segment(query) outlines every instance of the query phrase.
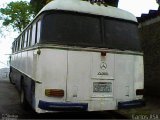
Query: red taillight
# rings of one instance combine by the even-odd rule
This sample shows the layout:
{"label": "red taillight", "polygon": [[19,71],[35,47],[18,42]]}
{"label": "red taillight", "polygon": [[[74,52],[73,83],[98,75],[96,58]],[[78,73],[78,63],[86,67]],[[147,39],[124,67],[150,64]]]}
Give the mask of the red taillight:
{"label": "red taillight", "polygon": [[144,89],[137,89],[136,91],[136,95],[144,95]]}
{"label": "red taillight", "polygon": [[45,89],[45,95],[49,97],[63,97],[64,95],[64,90],[60,89]]}

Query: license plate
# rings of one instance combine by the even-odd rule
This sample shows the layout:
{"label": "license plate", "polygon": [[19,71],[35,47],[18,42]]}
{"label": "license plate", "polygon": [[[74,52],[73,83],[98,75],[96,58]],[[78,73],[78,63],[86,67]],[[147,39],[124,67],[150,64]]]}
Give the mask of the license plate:
{"label": "license plate", "polygon": [[93,85],[93,92],[112,92],[112,83],[110,82],[94,82]]}

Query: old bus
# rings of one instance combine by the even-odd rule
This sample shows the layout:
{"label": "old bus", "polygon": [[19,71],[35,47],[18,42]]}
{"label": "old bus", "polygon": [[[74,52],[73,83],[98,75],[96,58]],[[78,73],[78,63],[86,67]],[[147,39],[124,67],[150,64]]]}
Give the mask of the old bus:
{"label": "old bus", "polygon": [[20,100],[22,104],[29,103],[36,112],[40,113],[58,111],[81,110],[92,111],[115,110],[121,108],[138,106],[143,104],[144,75],[143,68],[143,54],[141,50],[136,17],[130,13],[114,7],[92,4],[89,2],[78,0],[54,0],[45,6],[34,19],[13,42],[11,59],[10,74],[10,78],[15,84],[20,92]]}

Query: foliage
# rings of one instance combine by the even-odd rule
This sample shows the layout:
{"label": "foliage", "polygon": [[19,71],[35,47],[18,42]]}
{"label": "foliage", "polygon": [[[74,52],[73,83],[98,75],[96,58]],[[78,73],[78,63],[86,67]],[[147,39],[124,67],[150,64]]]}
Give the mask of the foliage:
{"label": "foliage", "polygon": [[25,1],[18,1],[16,2],[12,2],[8,3],[6,7],[5,8],[1,8],[0,11],[2,15],[1,14],[1,19],[5,20],[3,21],[3,25],[5,26],[10,26],[10,25],[12,26],[14,30],[18,30],[19,32],[23,32],[22,31],[30,21],[33,16],[32,11],[32,9],[29,3]]}
{"label": "foliage", "polygon": [[46,4],[52,1],[54,0],[46,0]]}
{"label": "foliage", "polygon": [[34,14],[35,15],[42,9],[45,4],[46,3],[42,0],[31,0],[31,2],[30,2],[33,8]]}
{"label": "foliage", "polygon": [[34,14],[35,15],[48,3],[52,1],[53,0],[31,0],[31,2],[30,2],[33,8]]}
{"label": "foliage", "polygon": [[112,6],[117,7],[118,5],[119,0],[81,0],[84,1],[88,1],[92,4],[96,3],[96,4],[100,5],[103,4],[104,6],[108,6],[108,5]]}

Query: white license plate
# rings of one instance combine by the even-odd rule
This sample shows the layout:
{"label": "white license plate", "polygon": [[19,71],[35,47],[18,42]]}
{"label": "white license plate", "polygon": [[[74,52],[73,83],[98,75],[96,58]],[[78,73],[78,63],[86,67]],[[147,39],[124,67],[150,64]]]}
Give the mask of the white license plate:
{"label": "white license plate", "polygon": [[110,82],[94,82],[93,85],[93,92],[112,92],[112,83]]}

